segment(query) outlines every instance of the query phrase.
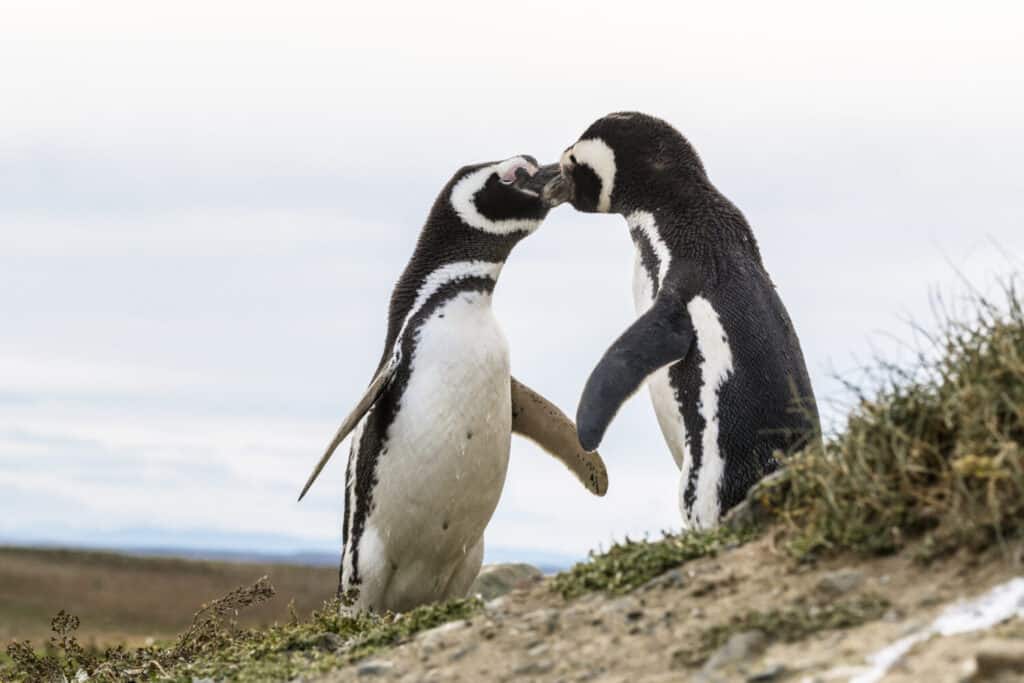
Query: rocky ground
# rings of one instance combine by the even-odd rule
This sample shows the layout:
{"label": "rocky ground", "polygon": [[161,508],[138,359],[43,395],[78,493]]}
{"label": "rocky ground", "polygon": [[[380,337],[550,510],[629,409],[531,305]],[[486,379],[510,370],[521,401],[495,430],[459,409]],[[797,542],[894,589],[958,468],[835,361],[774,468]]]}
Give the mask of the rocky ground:
{"label": "rocky ground", "polygon": [[949,604],[980,595],[1018,575],[1021,548],[999,549],[980,555],[965,552],[923,566],[912,546],[899,555],[878,559],[840,558],[812,565],[800,564],[776,549],[770,536],[706,558],[691,561],[624,595],[590,593],[568,601],[552,589],[552,580],[536,578],[529,585],[488,601],[482,614],[418,634],[410,641],[322,677],[297,679],[325,683],[354,680],[437,681],[588,681],[600,682],[677,681],[731,682],[818,681],[1024,681],[1024,622],[1015,617],[963,635],[922,639],[881,678],[870,678],[869,656],[902,638],[922,633]]}

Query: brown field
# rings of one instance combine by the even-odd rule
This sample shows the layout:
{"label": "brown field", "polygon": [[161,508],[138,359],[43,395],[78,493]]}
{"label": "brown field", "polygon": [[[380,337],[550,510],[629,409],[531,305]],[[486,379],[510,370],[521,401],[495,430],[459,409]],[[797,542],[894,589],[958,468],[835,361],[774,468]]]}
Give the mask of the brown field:
{"label": "brown field", "polygon": [[288,620],[288,603],[293,600],[298,614],[306,616],[335,593],[338,570],[327,567],[314,567],[279,564],[200,561],[171,558],[149,558],[89,551],[0,547],[0,645],[12,639],[28,639],[39,645],[48,638],[50,619],[61,609],[80,617],[79,637],[83,644],[107,645],[119,643],[142,644],[147,638],[166,639],[176,635],[188,626],[194,613],[202,604],[267,574],[278,593],[271,600],[240,615],[239,622],[250,627]]}

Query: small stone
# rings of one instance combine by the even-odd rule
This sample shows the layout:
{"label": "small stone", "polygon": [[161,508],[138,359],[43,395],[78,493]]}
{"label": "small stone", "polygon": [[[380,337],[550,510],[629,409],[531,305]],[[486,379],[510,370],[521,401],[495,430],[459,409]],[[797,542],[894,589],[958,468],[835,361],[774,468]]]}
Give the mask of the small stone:
{"label": "small stone", "polygon": [[368,660],[359,664],[356,669],[356,674],[361,677],[366,676],[381,676],[388,675],[394,671],[394,664],[386,660]]}
{"label": "small stone", "polygon": [[443,649],[455,641],[454,634],[467,628],[467,623],[464,621],[456,621],[442,625],[421,633],[415,638],[419,646],[421,656],[426,657],[433,653]]}
{"label": "small stone", "polygon": [[685,586],[687,578],[683,571],[679,569],[674,569],[657,576],[646,583],[640,588],[644,592],[648,592],[654,590],[676,589]]}
{"label": "small stone", "polygon": [[543,633],[547,634],[551,634],[557,629],[561,615],[559,611],[555,609],[538,609],[523,616],[523,621],[532,628],[539,630]]}
{"label": "small stone", "polygon": [[503,597],[499,597],[488,601],[484,604],[484,609],[485,613],[494,618],[502,617],[505,614],[507,605],[507,600]]}
{"label": "small stone", "polygon": [[467,642],[453,652],[449,657],[449,661],[454,662],[459,660],[475,650],[478,646],[476,642]]}
{"label": "small stone", "polygon": [[726,643],[713,653],[704,666],[704,671],[712,671],[745,661],[759,654],[766,646],[766,636],[761,630],[752,630],[733,634]]}
{"label": "small stone", "polygon": [[469,591],[470,595],[479,595],[486,601],[492,600],[513,590],[529,586],[543,578],[543,573],[534,566],[523,563],[509,563],[483,566]]}
{"label": "small stone", "polygon": [[321,650],[330,651],[336,651],[345,643],[344,639],[338,634],[331,632],[325,632],[318,635],[314,643],[314,647]]}
{"label": "small stone", "polygon": [[986,640],[980,643],[974,657],[976,669],[976,678],[982,680],[1008,673],[1024,673],[1024,643],[1007,640]]}
{"label": "small stone", "polygon": [[862,571],[847,568],[827,573],[820,578],[817,584],[817,589],[819,593],[831,597],[836,597],[847,594],[861,586],[866,578]]}
{"label": "small stone", "polygon": [[527,663],[516,668],[513,672],[514,675],[519,676],[541,675],[550,672],[554,667],[554,663],[550,660],[546,659],[542,659]]}
{"label": "small stone", "polygon": [[598,616],[603,618],[608,617],[615,617],[620,618],[626,621],[635,621],[643,617],[644,611],[643,607],[639,600],[631,596],[627,596],[613,601],[600,608],[598,612]]}
{"label": "small stone", "polygon": [[549,645],[545,643],[542,643],[534,645],[527,650],[527,655],[531,657],[538,657],[546,654],[550,649]]}
{"label": "small stone", "polygon": [[782,664],[774,664],[752,674],[747,677],[747,683],[769,683],[780,679],[788,673],[786,666]]}

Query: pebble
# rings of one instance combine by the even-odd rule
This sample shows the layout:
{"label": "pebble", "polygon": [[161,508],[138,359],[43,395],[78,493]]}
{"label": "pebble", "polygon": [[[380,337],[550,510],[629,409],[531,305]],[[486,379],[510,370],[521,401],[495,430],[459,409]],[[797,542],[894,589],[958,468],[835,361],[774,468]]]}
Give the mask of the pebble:
{"label": "pebble", "polygon": [[448,623],[420,633],[416,638],[420,651],[421,657],[426,658],[430,655],[445,648],[455,642],[453,635],[467,628],[467,623],[463,621],[457,621]]}
{"label": "pebble", "polygon": [[766,647],[766,636],[761,630],[752,630],[733,634],[728,641],[712,654],[704,666],[704,671],[712,671],[745,661],[759,654]]}
{"label": "pebble", "polygon": [[356,669],[356,674],[361,677],[366,676],[378,676],[391,674],[394,669],[394,664],[386,660],[368,660],[359,664]]}
{"label": "pebble", "polygon": [[549,672],[554,668],[554,664],[551,660],[545,659],[533,661],[517,667],[513,672],[514,675],[518,676],[541,675]]}
{"label": "pebble", "polygon": [[660,590],[681,588],[686,584],[687,578],[685,573],[679,569],[674,569],[657,576],[646,583],[640,588],[644,592],[648,592],[656,589]]}
{"label": "pebble", "polygon": [[974,656],[975,670],[975,679],[982,680],[1008,673],[1017,673],[1024,674],[1024,643],[1007,640],[986,640],[980,643]]}
{"label": "pebble", "polygon": [[747,677],[747,683],[769,683],[780,679],[788,673],[786,666],[782,664],[774,664],[752,674]]}
{"label": "pebble", "polygon": [[639,600],[631,596],[626,596],[613,601],[600,608],[597,615],[602,618],[609,617],[617,617],[627,621],[635,621],[643,617],[644,611],[643,607]]}
{"label": "pebble", "polygon": [[844,595],[859,588],[863,583],[865,579],[864,573],[858,570],[846,568],[830,572],[823,575],[819,580],[817,584],[817,591],[822,594],[831,597],[836,597]]}
{"label": "pebble", "polygon": [[486,602],[519,588],[528,586],[543,578],[543,573],[537,568],[531,565],[523,563],[508,563],[483,566],[469,591],[469,595],[480,595]]}
{"label": "pebble", "polygon": [[318,649],[330,651],[338,650],[345,642],[341,636],[332,632],[325,632],[320,634],[316,637],[315,646]]}
{"label": "pebble", "polygon": [[467,642],[453,652],[449,657],[449,661],[454,662],[460,660],[468,654],[476,650],[478,646],[476,642]]}
{"label": "pebble", "polygon": [[547,654],[550,649],[549,645],[545,643],[541,643],[530,647],[527,651],[527,655],[531,657],[538,657]]}
{"label": "pebble", "polygon": [[522,620],[532,628],[539,630],[546,634],[552,634],[558,627],[561,614],[557,609],[544,608],[546,609],[539,609],[525,615]]}

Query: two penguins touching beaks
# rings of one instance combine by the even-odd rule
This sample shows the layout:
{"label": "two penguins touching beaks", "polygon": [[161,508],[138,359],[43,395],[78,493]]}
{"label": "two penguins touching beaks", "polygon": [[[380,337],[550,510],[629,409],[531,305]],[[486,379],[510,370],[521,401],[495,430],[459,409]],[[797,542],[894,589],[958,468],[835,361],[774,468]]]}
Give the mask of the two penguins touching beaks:
{"label": "two penguins touching beaks", "polygon": [[[594,495],[604,495],[608,484],[606,469],[596,450],[620,406],[646,381],[664,439],[679,471],[678,498],[684,529],[710,529],[760,479],[778,468],[777,452],[792,452],[820,433],[813,393],[796,332],[764,266],[753,234],[741,211],[714,187],[692,145],[667,122],[641,113],[614,113],[595,121],[552,165],[542,166],[530,155],[462,167],[444,186],[431,208],[412,256],[392,292],[383,354],[365,393],[342,424],[303,489],[303,496],[340,443],[352,434],[344,491],[343,545],[339,589],[355,609],[401,612],[426,603],[465,596],[481,567],[484,531],[497,505],[505,479],[512,432],[526,436],[563,462]],[[624,217],[636,250],[633,289],[637,317],[601,358],[586,382],[573,424],[558,408],[511,375],[507,342],[491,308],[491,295],[513,246],[538,228],[550,209],[566,201],[581,212],[617,213]]]}

